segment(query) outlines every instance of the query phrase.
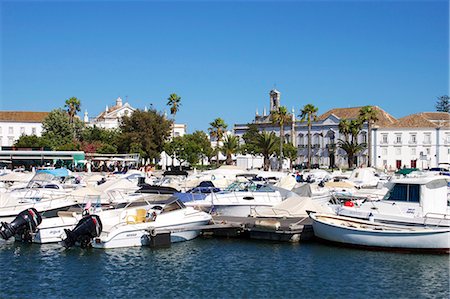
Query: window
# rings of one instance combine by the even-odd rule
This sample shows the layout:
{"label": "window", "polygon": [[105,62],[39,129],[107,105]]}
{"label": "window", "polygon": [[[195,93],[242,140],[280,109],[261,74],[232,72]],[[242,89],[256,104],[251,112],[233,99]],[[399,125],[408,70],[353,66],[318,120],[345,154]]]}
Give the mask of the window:
{"label": "window", "polygon": [[11,134],[15,133],[14,132],[14,131],[13,127],[9,127],[8,129],[8,133]]}
{"label": "window", "polygon": [[431,149],[430,148],[426,148],[426,155],[430,155]]}
{"label": "window", "polygon": [[431,133],[426,133],[424,136],[424,143],[429,144],[431,144]]}
{"label": "window", "polygon": [[387,155],[387,148],[382,148],[382,155],[385,156]]}
{"label": "window", "polygon": [[20,133],[23,134],[25,133],[25,127],[20,127]]}
{"label": "window", "polygon": [[416,144],[417,140],[416,138],[416,134],[410,134],[410,138],[409,143],[412,144]]}
{"label": "window", "polygon": [[382,142],[383,144],[387,144],[388,142],[388,135],[386,134],[382,134]]}
{"label": "window", "polygon": [[399,184],[395,184],[393,188],[388,193],[385,198],[387,200],[398,201],[419,202],[420,200],[420,185]]}
{"label": "window", "polygon": [[36,127],[32,127],[32,135],[36,135]]}
{"label": "window", "polygon": [[0,146],[2,146],[3,145],[2,138],[0,135]]}
{"label": "window", "polygon": [[0,127],[0,134],[2,134],[2,127]]}
{"label": "window", "polygon": [[402,143],[402,139],[401,136],[402,138],[401,134],[396,134],[395,137],[395,143],[399,144]]}
{"label": "window", "polygon": [[298,137],[298,144],[299,146],[304,144],[304,136],[303,134],[299,134]]}
{"label": "window", "polygon": [[401,155],[401,147],[396,147],[395,150],[395,154],[397,155]]}
{"label": "window", "polygon": [[10,137],[12,136],[8,137],[8,146],[12,146],[14,141],[14,137]]}
{"label": "window", "polygon": [[367,135],[364,131],[361,135],[361,142],[363,143],[367,143]]}
{"label": "window", "polygon": [[[450,144],[450,134],[446,134],[445,138],[445,142],[446,144]],[[1,133],[1,127],[0,129],[0,135]]]}
{"label": "window", "polygon": [[411,155],[416,155],[416,148],[414,147],[412,148],[411,149]]}

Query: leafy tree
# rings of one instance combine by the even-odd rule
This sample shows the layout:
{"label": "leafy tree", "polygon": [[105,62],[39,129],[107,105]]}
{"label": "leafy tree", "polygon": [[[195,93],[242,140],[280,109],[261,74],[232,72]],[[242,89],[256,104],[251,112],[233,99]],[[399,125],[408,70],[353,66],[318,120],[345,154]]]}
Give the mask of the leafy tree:
{"label": "leafy tree", "polygon": [[[210,123],[210,127],[208,130],[210,133],[211,137],[216,138],[217,142],[216,148],[219,149],[219,146],[224,134],[227,127],[227,125],[224,121],[224,120],[220,118],[216,118],[213,122]],[[219,165],[219,150],[217,150],[216,157],[216,164]]]}
{"label": "leafy tree", "polygon": [[19,139],[15,142],[14,146],[16,147],[25,148],[34,148],[32,147],[41,148],[51,148],[50,144],[48,140],[42,137],[39,137],[35,135],[21,135]]}
{"label": "leafy tree", "polygon": [[359,119],[360,119],[362,123],[367,122],[368,126],[368,157],[367,166],[370,167],[371,165],[371,145],[372,127],[375,122],[378,121],[378,110],[376,110],[374,106],[365,106],[360,109],[359,114]]}
{"label": "leafy tree", "polygon": [[436,105],[436,111],[441,112],[450,112],[450,104],[449,102],[450,98],[448,95],[444,95],[437,98],[438,99]]}
{"label": "leafy tree", "polygon": [[175,132],[174,134],[175,128],[175,120],[176,114],[179,110],[179,108],[181,105],[181,97],[174,93],[172,93],[167,100],[167,106],[170,106],[170,112],[172,116],[173,114],[173,123],[172,136],[175,137]]}
{"label": "leafy tree", "polygon": [[228,165],[232,165],[232,154],[238,153],[239,149],[239,138],[238,136],[230,135],[226,135],[224,139],[223,145],[221,149],[226,156],[226,164]]}
{"label": "leafy tree", "polygon": [[114,154],[118,153],[118,150],[116,145],[109,144],[105,143],[102,143],[96,150],[97,153],[104,154]]}
{"label": "leafy tree", "polygon": [[74,118],[72,126],[69,122],[69,117],[64,110],[60,109],[56,109],[52,110],[44,120],[42,124],[43,129],[42,136],[48,143],[51,147],[54,150],[62,148],[72,148],[76,147],[76,140],[74,140],[73,136],[78,137],[82,129],[83,125],[81,121]]}
{"label": "leafy tree", "polygon": [[121,121],[120,128],[122,133],[119,138],[118,149],[121,152],[131,153],[132,152],[139,152],[143,158],[157,159],[164,148],[164,144],[170,134],[171,121],[167,120],[162,114],[153,109],[146,111],[140,110],[138,109],[129,116],[124,116]]}
{"label": "leafy tree", "polygon": [[264,131],[258,135],[257,146],[259,149],[264,158],[264,171],[268,171],[270,167],[270,157],[275,151],[276,153],[278,139],[275,134],[274,132],[269,133]]}
{"label": "leafy tree", "polygon": [[241,146],[241,152],[248,154],[255,155],[259,153],[261,153],[260,152],[257,146],[259,131],[257,125],[253,124],[248,124],[248,130],[243,134],[242,139],[243,139],[245,143]]}
{"label": "leafy tree", "polygon": [[280,130],[280,134],[279,139],[280,137],[279,158],[279,170],[282,170],[283,153],[284,133],[284,128],[285,124],[287,124],[291,121],[291,117],[287,110],[287,108],[283,106],[279,106],[277,111],[272,112],[271,117],[271,119],[272,123],[278,125]]}
{"label": "leafy tree", "polygon": [[118,148],[119,137],[121,133],[118,129],[107,129],[98,127],[94,125],[93,127],[88,127],[84,129],[81,135],[81,139],[83,146],[85,152],[110,153],[117,153]]}
{"label": "leafy tree", "polygon": [[75,97],[71,97],[71,98],[65,101],[65,108],[67,108],[67,112],[69,117],[69,122],[72,123],[73,123],[74,117],[78,111],[79,113],[81,104],[80,100]]}
{"label": "leafy tree", "polygon": [[318,108],[311,104],[306,104],[300,112],[299,116],[301,120],[301,122],[305,122],[306,120],[308,127],[308,168],[312,167],[311,166],[311,133],[312,121],[317,121],[317,116]]}
{"label": "leafy tree", "polygon": [[195,132],[191,134],[185,135],[190,140],[199,146],[200,153],[199,154],[199,159],[201,159],[202,160],[206,156],[209,160],[213,155],[213,149],[212,149],[210,141],[207,134],[205,132],[201,131],[195,131]]}
{"label": "leafy tree", "polygon": [[288,142],[283,144],[283,151],[286,157],[290,159],[290,168],[292,168],[292,164],[297,158],[297,149],[292,143]]}

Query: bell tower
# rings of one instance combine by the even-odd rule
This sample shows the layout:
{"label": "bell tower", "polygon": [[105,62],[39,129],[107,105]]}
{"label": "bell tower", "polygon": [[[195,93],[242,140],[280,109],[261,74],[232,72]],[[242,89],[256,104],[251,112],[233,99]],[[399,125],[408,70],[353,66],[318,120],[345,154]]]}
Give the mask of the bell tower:
{"label": "bell tower", "polygon": [[278,109],[280,106],[280,93],[278,90],[274,89],[269,92],[270,98],[270,112],[278,111]]}

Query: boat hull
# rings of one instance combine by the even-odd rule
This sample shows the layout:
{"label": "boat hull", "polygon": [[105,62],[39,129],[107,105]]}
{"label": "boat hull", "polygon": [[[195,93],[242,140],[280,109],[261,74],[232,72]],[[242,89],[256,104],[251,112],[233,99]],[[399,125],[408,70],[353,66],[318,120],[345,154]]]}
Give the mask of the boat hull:
{"label": "boat hull", "polygon": [[[92,245],[94,248],[105,249],[147,246],[150,244],[150,239],[149,232],[152,228],[151,226],[139,225],[128,225],[127,227],[116,233],[110,238],[96,238]],[[171,243],[186,241],[196,238],[200,234],[200,230],[195,228],[199,226],[208,224],[210,220],[206,220],[182,224],[174,226],[166,226],[154,227],[155,230],[173,231],[171,234]],[[192,230],[188,229],[192,226]]]}
{"label": "boat hull", "polygon": [[371,247],[383,249],[403,249],[427,251],[433,251],[448,252],[450,247],[450,229],[425,229],[413,231],[407,231],[403,230],[395,231],[379,231],[359,229],[352,227],[347,227],[331,223],[327,223],[312,216],[313,222],[313,228],[315,236],[321,239],[337,243],[363,247]]}

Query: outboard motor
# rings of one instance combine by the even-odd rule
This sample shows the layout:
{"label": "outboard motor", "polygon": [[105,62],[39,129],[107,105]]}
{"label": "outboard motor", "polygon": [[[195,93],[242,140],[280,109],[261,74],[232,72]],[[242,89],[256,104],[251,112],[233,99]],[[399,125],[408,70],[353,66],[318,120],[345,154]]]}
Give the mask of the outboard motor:
{"label": "outboard motor", "polygon": [[97,237],[101,234],[102,230],[102,224],[99,215],[86,215],[78,222],[76,226],[73,230],[65,229],[66,237],[62,242],[64,247],[69,248],[73,246],[78,242],[81,248],[86,248],[90,245],[93,238]]}
{"label": "outboard motor", "polygon": [[35,208],[29,208],[19,213],[14,220],[10,223],[2,222],[0,228],[0,235],[3,239],[7,240],[13,236],[17,236],[23,241],[28,242],[32,242],[32,235],[30,235],[36,231],[38,225],[42,222],[42,218]]}

